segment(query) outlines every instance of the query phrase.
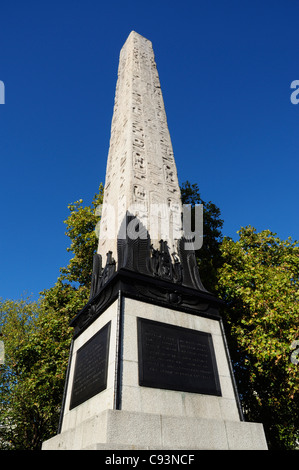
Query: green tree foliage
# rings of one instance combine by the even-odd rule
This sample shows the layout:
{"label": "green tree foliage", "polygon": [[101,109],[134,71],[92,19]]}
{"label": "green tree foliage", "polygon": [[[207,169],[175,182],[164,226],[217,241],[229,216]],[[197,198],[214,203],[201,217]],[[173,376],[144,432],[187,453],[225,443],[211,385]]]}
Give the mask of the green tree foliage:
{"label": "green tree foliage", "polygon": [[103,185],[101,184],[98,192],[94,197],[90,206],[82,206],[82,199],[68,206],[70,214],[65,223],[67,227],[66,235],[70,238],[71,244],[67,251],[72,252],[74,256],[70,261],[67,268],[61,268],[61,274],[60,279],[73,283],[74,282],[88,290],[90,286],[93,257],[97,247],[98,240],[95,232],[95,228],[99,220],[99,216],[96,209],[103,201]]}
{"label": "green tree foliage", "polygon": [[258,233],[251,226],[239,230],[239,240],[235,242],[225,237],[221,247],[224,264],[219,270],[218,289],[219,294],[228,303],[224,315],[230,350],[237,378],[239,391],[248,421],[263,422],[268,442],[271,448],[280,449],[293,449],[299,438],[299,395],[298,366],[290,361],[290,348],[293,341],[299,339],[299,246],[290,239],[283,241],[268,230]]}
{"label": "green tree foliage", "polygon": [[[39,449],[43,438],[55,429],[59,408],[57,402],[63,381],[60,363],[66,355],[65,348],[65,329],[63,323],[63,319],[58,316],[51,318],[51,325],[38,303],[27,299],[19,301],[0,301],[0,313],[2,336],[5,346],[5,364],[0,366],[1,381],[0,386],[0,448],[21,450]],[[48,334],[49,330],[51,335],[49,340]]]}
{"label": "green tree foliage", "polygon": [[73,256],[70,260],[68,266],[60,269],[61,273],[55,285],[51,288],[41,293],[41,303],[44,309],[48,312],[56,312],[70,320],[84,305],[88,301],[90,288],[92,270],[93,256],[96,250],[98,241],[95,232],[95,228],[100,219],[95,208],[103,202],[103,185],[101,184],[98,192],[94,197],[89,206],[83,206],[83,202],[81,199],[68,206],[70,214],[64,222],[66,225],[66,234],[69,238],[71,243],[67,250],[68,252],[72,252]]}
{"label": "green tree foliage", "polygon": [[42,292],[39,302],[30,302],[30,300],[14,301],[9,300],[0,302],[0,321],[2,336],[5,346],[5,364],[0,366],[0,449],[12,449],[35,450],[40,448],[43,441],[56,434],[59,418],[72,333],[69,323],[71,318],[81,309],[88,300],[92,268],[92,258],[97,245],[97,240],[94,230],[99,218],[94,209],[102,202],[103,190],[102,184],[90,206],[84,207],[81,200],[69,205],[70,214],[65,222],[67,227],[66,233],[72,242],[68,251],[74,252],[67,268],[61,268],[61,274],[53,287]]}

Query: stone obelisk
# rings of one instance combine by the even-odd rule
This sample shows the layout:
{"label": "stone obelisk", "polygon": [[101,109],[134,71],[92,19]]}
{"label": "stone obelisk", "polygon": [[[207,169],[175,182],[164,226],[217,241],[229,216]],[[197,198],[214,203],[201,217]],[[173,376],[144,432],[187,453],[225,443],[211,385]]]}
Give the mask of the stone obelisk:
{"label": "stone obelisk", "polygon": [[[159,240],[166,237],[170,253],[177,251],[176,241],[181,237],[180,228],[181,200],[176,168],[163,100],[160,83],[151,42],[135,32],[131,32],[120,53],[118,76],[108,158],[98,253],[105,259],[107,252],[111,251],[117,262],[117,251],[116,240],[124,215],[128,210],[138,216],[143,225],[148,229],[150,224],[156,233],[150,233],[152,245],[158,249]],[[180,216],[168,221],[168,215],[172,216],[176,214]],[[152,225],[155,219],[156,226]]]}
{"label": "stone obelisk", "polygon": [[204,289],[199,276],[194,250],[186,247],[187,235],[182,231],[180,191],[158,74],[151,42],[132,31],[121,51],[106,177],[98,250],[94,257],[90,300],[71,322],[74,332],[70,355],[58,435],[43,443],[44,449],[267,449],[262,424],[244,422],[226,342],[220,313],[222,302]]}

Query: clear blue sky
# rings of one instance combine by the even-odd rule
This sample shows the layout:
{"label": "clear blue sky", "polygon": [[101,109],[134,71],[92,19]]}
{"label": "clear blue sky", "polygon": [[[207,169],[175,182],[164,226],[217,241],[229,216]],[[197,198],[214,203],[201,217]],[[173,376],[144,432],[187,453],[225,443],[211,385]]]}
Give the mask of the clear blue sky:
{"label": "clear blue sky", "polygon": [[66,266],[70,257],[66,250],[69,243],[63,222],[68,215],[67,205],[81,198],[89,204],[100,183],[104,181],[120,49],[132,29],[152,41],[156,58],[180,182],[198,183],[203,200],[212,200],[221,210],[224,226],[223,233],[236,239],[241,226],[252,225],[258,230],[269,229],[283,238],[299,239],[298,190],[299,105],[290,103],[291,81],[299,79],[299,2],[292,0],[160,1],[38,0],[11,0],[0,3],[0,79],[5,83],[5,104],[0,106],[1,203],[0,256],[1,267],[0,294],[2,298],[19,298],[25,293],[38,297],[39,292],[54,285],[61,266]]}

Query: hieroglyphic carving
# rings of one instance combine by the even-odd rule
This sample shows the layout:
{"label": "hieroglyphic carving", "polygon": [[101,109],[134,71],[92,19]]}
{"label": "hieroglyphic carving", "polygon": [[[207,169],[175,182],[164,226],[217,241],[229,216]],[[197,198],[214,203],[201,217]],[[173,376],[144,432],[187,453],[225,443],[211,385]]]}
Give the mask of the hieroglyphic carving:
{"label": "hieroglyphic carving", "polygon": [[[138,203],[146,204],[147,218],[151,219],[151,204],[163,204],[168,205],[169,198],[180,205],[180,194],[171,141],[169,133],[161,88],[151,42],[136,33],[132,32],[121,50],[111,131],[110,145],[108,157],[104,201],[114,206],[116,213],[119,206],[129,208],[131,204]],[[104,257],[109,250],[116,254],[116,240],[101,240],[98,251]],[[104,215],[100,225],[108,224],[108,219]],[[169,246],[174,250],[174,239],[169,239]],[[108,233],[108,229],[104,229],[101,233]]]}
{"label": "hieroglyphic carving", "polygon": [[139,184],[135,184],[134,187],[134,191],[135,201],[139,201],[144,202],[144,201],[146,197],[146,192],[145,187]]}

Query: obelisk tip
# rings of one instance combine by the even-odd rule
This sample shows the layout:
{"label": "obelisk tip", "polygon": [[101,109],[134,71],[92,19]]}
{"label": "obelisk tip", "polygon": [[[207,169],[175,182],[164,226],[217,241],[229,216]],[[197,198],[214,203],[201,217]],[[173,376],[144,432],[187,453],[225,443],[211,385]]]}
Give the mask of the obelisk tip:
{"label": "obelisk tip", "polygon": [[134,30],[132,30],[129,35],[127,39],[127,40],[132,37],[136,37],[140,39],[141,38],[143,40],[151,42],[151,41],[146,38]]}

